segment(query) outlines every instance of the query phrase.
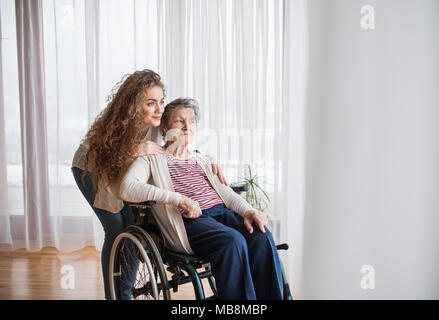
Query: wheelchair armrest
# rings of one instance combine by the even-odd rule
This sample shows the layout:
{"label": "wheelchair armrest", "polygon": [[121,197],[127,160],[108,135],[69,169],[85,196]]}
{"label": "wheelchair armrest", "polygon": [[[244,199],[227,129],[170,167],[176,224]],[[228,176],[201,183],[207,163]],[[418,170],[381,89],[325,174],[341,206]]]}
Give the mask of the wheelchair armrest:
{"label": "wheelchair armrest", "polygon": [[139,202],[134,202],[124,201],[124,203],[130,206],[135,207],[142,208],[151,207],[156,204],[156,201],[155,201],[147,200],[149,201]]}
{"label": "wheelchair armrest", "polygon": [[239,194],[239,193],[243,192],[248,191],[248,187],[246,185],[243,185],[239,186],[231,186],[232,190],[237,193]]}

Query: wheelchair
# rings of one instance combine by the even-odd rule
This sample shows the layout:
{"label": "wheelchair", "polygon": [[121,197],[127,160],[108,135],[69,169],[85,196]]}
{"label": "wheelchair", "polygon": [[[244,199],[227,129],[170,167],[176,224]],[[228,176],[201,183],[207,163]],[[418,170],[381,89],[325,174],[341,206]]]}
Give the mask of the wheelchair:
{"label": "wheelchair", "polygon": [[[139,203],[124,202],[132,207],[134,218],[134,224],[127,227],[116,237],[111,250],[109,266],[109,283],[111,295],[111,299],[116,300],[128,299],[139,300],[171,300],[171,290],[175,293],[180,285],[192,282],[196,300],[214,300],[218,299],[217,291],[214,277],[212,273],[210,263],[196,256],[173,251],[168,248],[163,234],[159,228],[152,213],[152,208],[156,201],[146,201]],[[282,264],[281,262],[283,285],[283,292],[284,300],[293,300]],[[206,278],[213,294],[214,295],[206,298],[202,280]],[[246,186],[233,186],[233,190],[238,193],[246,191]],[[278,250],[288,250],[288,244],[281,244],[276,246]]]}

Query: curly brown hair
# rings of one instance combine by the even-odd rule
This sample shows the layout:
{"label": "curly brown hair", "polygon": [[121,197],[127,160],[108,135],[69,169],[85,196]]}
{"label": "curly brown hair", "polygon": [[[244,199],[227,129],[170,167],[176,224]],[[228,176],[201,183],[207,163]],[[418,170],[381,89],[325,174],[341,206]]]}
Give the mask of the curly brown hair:
{"label": "curly brown hair", "polygon": [[151,70],[146,69],[124,76],[122,79],[113,89],[111,94],[108,98],[109,102],[107,106],[97,117],[84,138],[84,144],[88,146],[84,173],[90,171],[95,190],[98,182],[106,187],[116,182],[119,175],[123,173],[136,158],[139,145],[144,138],[149,127],[144,123],[145,113],[139,102],[148,89],[155,86],[159,86],[164,90],[164,86],[159,75]]}

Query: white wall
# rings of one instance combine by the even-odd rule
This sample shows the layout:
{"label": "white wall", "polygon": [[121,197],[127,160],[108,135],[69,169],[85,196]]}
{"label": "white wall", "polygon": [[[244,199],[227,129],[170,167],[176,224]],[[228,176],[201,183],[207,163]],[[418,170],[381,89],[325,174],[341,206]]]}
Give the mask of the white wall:
{"label": "white wall", "polygon": [[[309,65],[306,113],[306,196],[305,203],[301,298],[334,299],[404,299],[408,298],[421,299],[439,298],[439,54],[439,0],[364,0],[309,0]],[[362,5],[372,5],[375,10],[375,30],[363,30],[360,26]],[[364,275],[359,272],[363,265],[372,265],[375,270],[375,290],[363,290],[359,283]]]}

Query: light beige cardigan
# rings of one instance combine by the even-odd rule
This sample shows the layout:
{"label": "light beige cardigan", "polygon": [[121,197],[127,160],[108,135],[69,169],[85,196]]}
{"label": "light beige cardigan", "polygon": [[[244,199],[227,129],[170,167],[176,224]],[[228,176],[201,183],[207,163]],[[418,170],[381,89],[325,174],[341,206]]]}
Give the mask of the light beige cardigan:
{"label": "light beige cardigan", "polygon": [[[153,213],[162,231],[170,249],[180,252],[191,254],[193,253],[188,240],[182,217],[177,206],[181,198],[181,194],[174,192],[173,186],[167,163],[166,154],[160,155],[149,155],[137,158],[133,163],[120,181],[119,194],[120,198],[132,202],[141,202],[149,200],[153,200],[157,202],[153,209]],[[203,169],[211,185],[222,199],[226,207],[242,216],[248,210],[254,209],[240,196],[234,192],[231,188],[224,185],[220,182],[217,176],[213,174],[210,159],[199,154],[192,154]]]}
{"label": "light beige cardigan", "polygon": [[[104,187],[98,183],[98,186],[93,205],[93,207],[105,210],[109,212],[116,213],[120,212],[123,207],[123,201],[112,194],[112,193],[109,187]],[[85,160],[88,149],[88,145],[81,143],[74,155],[72,163],[72,167],[76,167],[85,170]],[[160,127],[150,127],[147,132],[144,141],[151,141],[155,142],[160,145],[164,144],[163,143],[162,134]],[[90,171],[94,167],[91,165]]]}

